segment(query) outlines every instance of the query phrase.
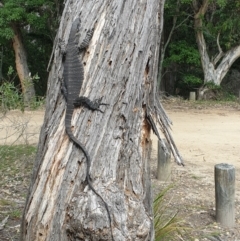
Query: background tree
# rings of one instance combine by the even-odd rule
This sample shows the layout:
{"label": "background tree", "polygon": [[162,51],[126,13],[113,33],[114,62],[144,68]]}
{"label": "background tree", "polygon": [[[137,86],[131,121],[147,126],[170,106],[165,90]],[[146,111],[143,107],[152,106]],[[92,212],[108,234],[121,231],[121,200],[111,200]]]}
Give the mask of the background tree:
{"label": "background tree", "polygon": [[196,41],[193,32],[193,13],[191,4],[193,0],[180,0],[178,1],[168,0],[165,5],[164,14],[164,31],[161,51],[160,54],[162,61],[159,62],[159,70],[158,83],[160,83],[160,90],[170,94],[179,93],[180,89],[182,95],[188,95],[189,91],[200,86],[202,82],[203,77],[199,53],[197,47]]}
{"label": "background tree", "polygon": [[[180,0],[177,5],[175,1],[168,0],[165,7],[164,35],[164,39],[169,41],[168,46],[165,52],[165,57],[163,62],[164,72],[162,72],[163,79],[161,85],[161,90],[165,90],[173,94],[176,90],[180,89],[182,94],[187,93],[195,89],[208,82],[213,82],[219,85],[231,66],[238,57],[239,33],[238,35],[239,21],[239,16],[238,12],[239,6],[239,2],[234,0],[228,1],[204,1]],[[167,40],[173,26],[174,19],[176,20],[175,27],[170,40]],[[193,32],[197,33],[194,36]]]}
{"label": "background tree", "polygon": [[151,147],[150,134],[151,126],[160,138],[157,126],[161,127],[172,148],[177,162],[181,163],[181,158],[178,154],[168,129],[169,121],[156,96],[157,75],[160,37],[162,29],[163,7],[164,1],[154,0],[136,0],[72,1],[65,2],[65,8],[57,37],[67,42],[72,22],[76,17],[81,16],[81,39],[88,29],[94,28],[94,33],[89,46],[84,55],[83,60],[85,73],[83,85],[80,94],[93,99],[103,97],[102,101],[110,105],[103,107],[104,113],[81,108],[75,111],[73,118],[74,134],[86,147],[92,160],[90,171],[90,175],[94,187],[108,204],[112,219],[112,227],[109,226],[109,222],[106,210],[102,202],[88,187],[86,181],[86,164],[84,155],[77,147],[70,142],[65,132],[64,121],[66,104],[61,91],[61,79],[63,71],[61,51],[56,47],[54,53],[54,58],[49,79],[45,118],[41,133],[32,182],[23,217],[22,234],[22,240],[31,241],[39,239],[55,241],[75,239],[88,240],[110,240],[111,229],[116,240],[154,240],[150,175],[149,170],[150,151]]}
{"label": "background tree", "polygon": [[[202,66],[204,74],[204,84],[211,82],[217,85],[220,85],[223,78],[229,70],[232,65],[240,56],[240,36],[239,32],[240,22],[240,18],[239,14],[240,10],[240,5],[239,1],[231,0],[218,0],[214,1],[206,0],[202,1],[202,4],[195,0],[193,1],[194,17],[194,26],[196,33],[196,38],[201,59]],[[206,39],[208,40],[208,44],[206,43]]]}
{"label": "background tree", "polygon": [[[3,62],[3,73],[7,73],[9,68],[12,64],[13,58],[15,55],[15,64],[17,72],[21,85],[21,89],[23,93],[25,106],[29,106],[31,101],[35,98],[35,92],[33,80],[33,75],[39,73],[42,79],[46,78],[46,63],[50,53],[57,23],[57,17],[61,8],[60,6],[62,1],[35,0],[23,1],[6,0],[1,2],[0,13],[0,43],[2,47],[4,55]],[[46,84],[35,83],[37,88],[39,94],[41,88],[43,89]],[[10,50],[12,46],[14,52],[14,56]]]}
{"label": "background tree", "polygon": [[163,72],[164,63],[165,55],[166,52],[170,42],[171,42],[173,34],[177,31],[178,28],[182,27],[189,18],[190,16],[188,13],[186,7],[184,13],[182,10],[182,2],[183,1],[179,0],[177,2],[172,0],[168,0],[165,5],[164,25],[160,51],[159,63],[158,80],[158,88],[160,88]]}

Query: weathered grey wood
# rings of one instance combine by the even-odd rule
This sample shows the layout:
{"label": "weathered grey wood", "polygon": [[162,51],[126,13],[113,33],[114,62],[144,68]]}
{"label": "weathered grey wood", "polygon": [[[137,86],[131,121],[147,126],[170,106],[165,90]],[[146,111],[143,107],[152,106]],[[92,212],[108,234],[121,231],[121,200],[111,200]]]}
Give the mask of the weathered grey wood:
{"label": "weathered grey wood", "polygon": [[228,164],[223,163],[215,165],[215,188],[216,210],[216,221],[222,224],[223,226],[228,227],[233,227],[235,223],[235,207],[234,203],[235,195],[235,170],[234,166]]}
{"label": "weathered grey wood", "polygon": [[[90,171],[93,186],[108,204],[113,222],[112,230],[115,240],[154,240],[151,188],[149,165],[150,155],[150,133],[151,127],[146,118],[147,109],[164,127],[166,122],[166,116],[159,116],[158,105],[156,98],[156,85],[160,39],[162,28],[163,6],[165,0],[105,0],[73,1],[67,0],[58,33],[58,37],[67,42],[73,19],[80,15],[82,25],[81,29],[83,34],[79,36],[80,43],[88,29],[94,28],[94,33],[89,46],[83,58],[84,66],[84,82],[80,94],[93,99],[103,97],[103,102],[110,105],[101,107],[104,113],[91,111],[85,108],[80,108],[75,111],[72,121],[73,131],[76,136],[86,147],[92,160]],[[60,90],[63,70],[60,48],[56,47],[49,77],[45,118],[44,123],[40,136],[40,141],[31,185],[23,217],[22,232],[21,240],[28,241],[42,240],[47,241],[78,240],[111,240],[111,234],[106,209],[101,201],[88,187],[86,183],[86,162],[84,154],[70,142],[65,132],[64,121],[66,104]]]}
{"label": "weathered grey wood", "polygon": [[170,148],[168,144],[164,138],[162,141],[158,140],[158,156],[157,175],[157,179],[161,181],[171,181],[171,155]]}
{"label": "weathered grey wood", "polygon": [[196,99],[196,92],[190,92],[189,95],[189,100],[191,101],[195,101]]}

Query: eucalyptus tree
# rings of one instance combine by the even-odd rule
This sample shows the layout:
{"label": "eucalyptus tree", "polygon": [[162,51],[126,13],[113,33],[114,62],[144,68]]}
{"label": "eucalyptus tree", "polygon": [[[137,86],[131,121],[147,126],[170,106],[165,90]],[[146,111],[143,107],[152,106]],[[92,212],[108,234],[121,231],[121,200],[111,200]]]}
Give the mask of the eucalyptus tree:
{"label": "eucalyptus tree", "polygon": [[[16,70],[19,78],[24,99],[24,105],[29,106],[31,101],[35,99],[35,92],[32,74],[29,66],[33,66],[33,63],[39,63],[38,55],[36,53],[40,52],[45,55],[44,46],[38,45],[38,39],[49,39],[51,43],[54,35],[55,35],[54,26],[54,18],[61,14],[56,9],[60,9],[61,1],[37,0],[6,0],[1,2],[0,3],[0,43],[4,48],[9,50],[9,46],[11,46],[14,52]],[[26,46],[28,41],[31,43],[32,47],[31,57],[29,58],[29,48]],[[27,42],[27,35],[32,37],[29,37]],[[31,59],[32,63],[27,60]]]}
{"label": "eucalyptus tree", "polygon": [[240,4],[238,0],[218,0],[214,1],[206,0],[200,1],[193,0],[192,4],[194,12],[194,27],[196,34],[196,38],[201,59],[204,76],[204,83],[212,82],[217,85],[220,85],[222,80],[232,65],[240,56],[240,35],[239,31],[240,25]]}
{"label": "eucalyptus tree", "polygon": [[176,1],[168,0],[165,5],[164,28],[164,35],[161,55],[165,55],[163,62],[159,61],[166,67],[167,71],[176,71],[177,81],[185,88],[195,88],[207,83],[212,82],[217,85],[220,85],[222,80],[233,64],[240,57],[240,37],[239,33],[240,21],[240,14],[239,16],[240,6],[239,1],[235,0],[205,0],[201,1],[187,0],[180,0]]}
{"label": "eucalyptus tree", "polygon": [[[72,49],[64,55],[56,43],[49,79],[44,123],[41,131],[37,157],[34,166],[34,172],[24,212],[22,226],[22,240],[26,241],[43,240],[55,241],[68,240],[111,240],[111,231],[115,240],[154,240],[154,235],[150,171],[149,164],[151,149],[151,127],[160,140],[160,128],[169,142],[177,162],[181,164],[182,160],[172,140],[169,130],[170,122],[162,108],[156,93],[159,49],[159,45],[162,29],[164,0],[107,0],[75,1],[67,0],[56,39],[61,39],[60,46],[70,43],[66,49]],[[106,105],[101,107],[102,112],[98,111],[92,111],[84,107],[80,107],[74,111],[72,122],[73,132],[77,139],[83,143],[92,161],[89,169],[85,156],[79,148],[71,142],[66,134],[64,121],[65,117],[66,100],[61,92],[63,86],[62,79],[64,71],[73,71],[72,76],[80,71],[65,67],[63,62],[67,55],[77,51],[77,46],[92,30],[93,34],[88,47],[82,54],[81,58],[74,60],[83,62],[84,77],[78,76],[71,81],[82,81],[81,89],[77,90],[83,96],[93,99],[101,98]],[[69,33],[73,22],[80,17],[81,23],[75,39],[75,44],[69,40]],[[110,222],[104,203],[88,185],[86,177],[91,177],[92,185],[108,205],[112,222]],[[75,38],[70,32],[71,40]]]}

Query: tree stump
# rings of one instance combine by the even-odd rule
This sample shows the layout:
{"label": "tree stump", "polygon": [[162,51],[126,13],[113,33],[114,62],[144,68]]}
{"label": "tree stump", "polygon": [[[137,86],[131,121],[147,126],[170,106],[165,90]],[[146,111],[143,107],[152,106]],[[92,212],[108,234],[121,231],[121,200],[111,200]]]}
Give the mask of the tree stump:
{"label": "tree stump", "polygon": [[228,164],[223,163],[215,165],[215,185],[216,217],[216,221],[227,227],[233,227],[235,223],[235,210],[234,206],[235,190],[235,170],[234,166]]}

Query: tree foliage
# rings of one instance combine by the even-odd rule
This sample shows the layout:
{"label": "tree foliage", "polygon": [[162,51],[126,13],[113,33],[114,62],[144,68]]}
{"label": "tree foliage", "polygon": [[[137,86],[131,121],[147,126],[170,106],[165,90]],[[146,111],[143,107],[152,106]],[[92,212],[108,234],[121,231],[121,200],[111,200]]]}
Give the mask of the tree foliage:
{"label": "tree foliage", "polygon": [[19,1],[11,0],[3,0],[3,5],[0,9],[0,35],[2,39],[11,39],[13,36],[13,32],[11,26],[12,24],[16,24],[20,26],[27,32],[33,32],[37,34],[45,35],[52,39],[55,35],[55,32],[49,31],[57,24],[53,21],[56,14],[55,8],[55,4],[53,1],[43,0],[17,0]]}
{"label": "tree foliage", "polygon": [[200,66],[200,62],[199,53],[197,49],[193,45],[189,45],[187,41],[185,40],[181,40],[177,42],[172,42],[169,47],[168,53],[169,55],[170,56],[165,59],[165,64],[175,62],[173,63],[181,64],[185,64],[195,66],[195,67]]}
{"label": "tree foliage", "polygon": [[220,35],[220,44],[224,51],[226,51],[233,47],[240,44],[240,35],[239,31],[240,25],[240,2],[237,0],[219,0],[215,1],[210,1],[209,5],[208,10],[204,18],[204,35],[208,38],[210,47],[214,47],[215,51],[217,51],[216,40],[219,33]]}
{"label": "tree foliage", "polygon": [[47,78],[46,66],[47,66],[53,43],[54,38],[60,17],[63,0],[56,1],[44,0],[17,0],[19,1],[11,0],[5,0],[1,2],[0,13],[0,44],[3,48],[4,57],[3,60],[3,76],[6,77],[9,66],[14,66],[14,52],[8,50],[12,48],[12,39],[14,34],[13,30],[13,26],[17,26],[21,30],[24,46],[28,54],[28,60],[29,68],[33,76],[37,72],[42,80],[34,84],[38,95],[42,95],[45,94]]}

